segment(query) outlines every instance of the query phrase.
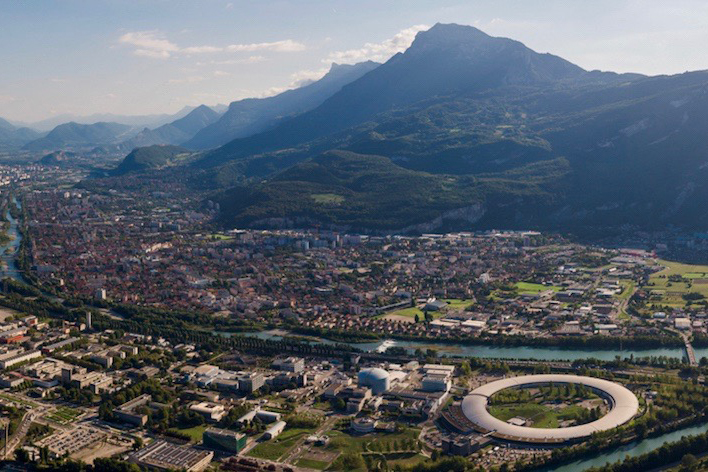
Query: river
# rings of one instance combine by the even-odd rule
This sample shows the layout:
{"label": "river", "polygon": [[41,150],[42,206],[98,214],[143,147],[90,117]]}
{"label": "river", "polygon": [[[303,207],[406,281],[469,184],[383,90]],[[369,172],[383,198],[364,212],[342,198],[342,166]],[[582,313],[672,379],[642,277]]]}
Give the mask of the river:
{"label": "river", "polygon": [[578,472],[586,470],[592,467],[598,467],[613,463],[624,459],[627,457],[635,457],[649,452],[661,446],[665,443],[679,440],[683,436],[689,436],[704,433],[708,431],[708,422],[700,425],[692,426],[668,433],[655,437],[633,442],[615,449],[610,452],[604,452],[595,456],[573,462],[554,468],[540,469],[541,472]]}
{"label": "river", "polygon": [[[0,258],[2,261],[2,266],[0,269],[0,278],[9,277],[17,280],[22,281],[22,276],[16,262],[16,253],[19,248],[21,240],[21,235],[18,229],[18,221],[7,211],[7,217],[10,224],[6,234],[11,237],[11,241],[4,245],[0,246]],[[13,199],[14,203],[20,208],[20,203],[17,199]]]}
{"label": "river", "polygon": [[[342,343],[369,352],[381,352],[390,347],[402,347],[411,352],[417,349],[436,349],[438,353],[453,356],[485,358],[514,359],[534,359],[548,361],[570,361],[592,357],[603,360],[613,360],[618,355],[622,358],[637,357],[664,356],[678,358],[686,357],[683,348],[630,349],[614,350],[568,349],[549,347],[532,347],[518,346],[514,347],[473,345],[412,341],[402,341],[389,339],[365,343]],[[254,333],[238,333],[248,336],[252,336],[264,339],[280,339],[290,333],[282,330],[270,330]],[[708,348],[695,349],[697,358],[708,357]],[[326,344],[336,344],[326,339],[317,338],[314,342]]]}

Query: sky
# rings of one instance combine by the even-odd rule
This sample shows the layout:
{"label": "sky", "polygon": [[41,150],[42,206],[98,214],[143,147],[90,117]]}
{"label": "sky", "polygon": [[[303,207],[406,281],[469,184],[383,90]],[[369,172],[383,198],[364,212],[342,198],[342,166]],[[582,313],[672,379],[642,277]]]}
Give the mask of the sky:
{"label": "sky", "polygon": [[179,1],[157,0],[44,0],[40,2],[1,2],[0,12],[0,117],[29,123],[61,114],[85,115],[100,113],[136,115],[176,112],[185,106],[225,104],[243,98],[268,96],[321,77],[333,62],[352,63],[370,59],[383,62],[408,46],[417,32],[438,22],[469,24],[489,34],[517,39],[536,51],[554,53],[584,68],[650,74],[672,74],[708,68],[708,2],[701,0],[474,0],[210,0]]}

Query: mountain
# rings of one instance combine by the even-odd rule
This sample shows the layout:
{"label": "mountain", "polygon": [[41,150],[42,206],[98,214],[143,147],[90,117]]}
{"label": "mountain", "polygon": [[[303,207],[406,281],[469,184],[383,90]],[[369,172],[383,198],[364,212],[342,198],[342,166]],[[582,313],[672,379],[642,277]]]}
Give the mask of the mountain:
{"label": "mountain", "polygon": [[143,146],[149,146],[157,144],[180,144],[190,139],[200,130],[218,120],[221,114],[204,105],[200,105],[185,116],[170,123],[166,124],[154,129],[145,128],[139,134],[122,144],[125,148],[130,149]]}
{"label": "mountain", "polygon": [[72,152],[66,151],[54,151],[54,152],[47,154],[40,159],[39,163],[43,165],[50,166],[59,166],[69,161],[77,156],[77,154]]}
{"label": "mountain", "polygon": [[284,122],[272,130],[245,139],[235,140],[210,154],[204,164],[215,165],[233,158],[301,144],[364,122],[381,113],[431,98],[463,93],[470,94],[512,86],[536,86],[557,83],[563,80],[579,79],[589,73],[557,56],[536,53],[519,42],[504,38],[491,37],[475,28],[467,26],[439,24],[427,31],[419,32],[409,49],[394,56],[384,64],[344,87],[313,110]]}
{"label": "mountain", "polygon": [[308,85],[293,90],[289,90],[272,97],[257,99],[253,98],[232,102],[227,110],[219,120],[201,130],[191,139],[183,144],[187,147],[197,149],[206,149],[220,146],[234,139],[249,136],[272,128],[280,121],[313,109],[337,92],[345,85],[354,81],[378,67],[378,63],[368,61],[353,65],[341,65],[333,64],[327,74],[319,80]]}
{"label": "mountain", "polygon": [[145,127],[154,128],[181,118],[190,113],[196,107],[192,106],[185,106],[176,113],[172,114],[128,115],[124,115],[109,113],[96,113],[89,115],[79,115],[66,113],[57,115],[51,117],[40,121],[29,123],[20,124],[41,131],[49,131],[62,124],[70,122],[74,122],[80,124],[93,124],[99,122],[109,122],[122,124],[134,127]]}
{"label": "mountain", "polygon": [[380,156],[364,155],[343,151],[331,151],[312,159],[299,163],[270,180],[252,186],[231,188],[215,196],[222,208],[222,222],[228,226],[289,227],[322,223],[348,230],[425,231],[439,229],[445,225],[473,225],[483,218],[490,206],[502,208],[519,199],[542,206],[552,203],[564,177],[569,170],[567,161],[559,159],[528,165],[510,172],[472,176],[443,176],[405,169]]}
{"label": "mountain", "polygon": [[152,146],[137,148],[127,155],[119,165],[112,173],[114,175],[123,175],[127,173],[154,169],[158,169],[177,164],[190,156],[193,152],[181,147],[168,145],[152,145]]}
{"label": "mountain", "polygon": [[36,131],[26,127],[22,127],[18,128],[0,117],[0,150],[6,151],[18,149],[28,142],[39,138],[42,135]]}
{"label": "mountain", "polygon": [[101,122],[88,125],[71,122],[57,126],[45,136],[30,142],[24,145],[23,149],[31,151],[54,150],[62,150],[66,148],[86,148],[116,143],[126,139],[132,128],[129,126],[116,123]]}

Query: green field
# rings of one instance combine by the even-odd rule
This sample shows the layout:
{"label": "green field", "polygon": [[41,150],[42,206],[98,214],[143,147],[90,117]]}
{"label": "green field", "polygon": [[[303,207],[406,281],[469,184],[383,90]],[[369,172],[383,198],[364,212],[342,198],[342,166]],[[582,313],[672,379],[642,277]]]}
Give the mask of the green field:
{"label": "green field", "polygon": [[536,428],[559,428],[563,421],[573,420],[577,424],[582,424],[593,420],[590,410],[579,404],[584,401],[591,401],[595,407],[601,406],[602,402],[597,395],[584,388],[577,389],[573,387],[548,386],[535,389],[507,389],[499,392],[491,397],[488,409],[491,415],[503,421],[507,421],[515,417],[523,418],[529,422],[528,426]]}
{"label": "green field", "polygon": [[[649,284],[646,288],[653,295],[652,302],[673,307],[680,307],[685,306],[686,302],[682,296],[690,292],[696,292],[708,298],[708,283],[697,283],[699,279],[708,279],[708,266],[702,265],[693,265],[664,260],[658,260],[659,264],[666,267],[662,270],[655,273],[650,277]],[[670,281],[669,277],[679,275],[688,281]]]}
{"label": "green field", "polygon": [[330,464],[327,462],[317,460],[302,458],[295,462],[295,465],[301,467],[320,470],[324,470]]}
{"label": "green field", "polygon": [[584,408],[578,405],[570,405],[565,407],[561,410],[555,410],[548,406],[535,403],[525,403],[527,404],[494,406],[489,407],[490,413],[495,417],[504,421],[508,420],[515,417],[521,417],[532,421],[531,427],[536,428],[558,428],[561,421],[574,419],[583,412]]}
{"label": "green field", "polygon": [[515,286],[517,290],[520,295],[531,294],[537,294],[549,290],[553,290],[555,293],[563,289],[561,287],[553,286],[547,286],[542,284],[526,282],[516,282]]}
{"label": "green field", "polygon": [[17,403],[18,404],[28,406],[34,408],[40,406],[36,403],[16,396],[3,393],[0,393],[0,398]]}
{"label": "green field", "polygon": [[[369,434],[362,436],[355,436],[343,431],[333,430],[327,433],[336,445],[337,450],[346,453],[350,452],[359,453],[370,448],[371,444],[376,443],[380,446],[385,443],[393,444],[395,440],[399,442],[404,439],[417,439],[421,429],[413,428],[407,428],[399,433],[381,433]],[[341,440],[334,441],[336,438],[344,438]]]}
{"label": "green field", "polygon": [[448,304],[448,308],[455,311],[459,310],[463,310],[470,306],[474,304],[474,301],[469,299],[465,300],[459,299],[440,299]]}
{"label": "green field", "polygon": [[292,448],[296,444],[298,440],[307,435],[312,434],[313,429],[294,428],[285,431],[272,440],[263,442],[254,447],[248,454],[250,456],[270,460],[277,460]]}
{"label": "green field", "polygon": [[343,203],[345,199],[343,196],[337,194],[329,193],[325,193],[321,194],[312,194],[311,197],[316,203],[320,204],[324,204],[337,205]]}
{"label": "green field", "polygon": [[55,411],[50,413],[45,416],[48,420],[53,421],[60,424],[68,424],[73,422],[81,415],[81,411],[66,407],[61,406]]}
{"label": "green field", "polygon": [[202,441],[203,436],[203,432],[207,429],[208,425],[200,425],[189,428],[181,429],[176,430],[181,433],[189,436],[193,442],[198,442]]}

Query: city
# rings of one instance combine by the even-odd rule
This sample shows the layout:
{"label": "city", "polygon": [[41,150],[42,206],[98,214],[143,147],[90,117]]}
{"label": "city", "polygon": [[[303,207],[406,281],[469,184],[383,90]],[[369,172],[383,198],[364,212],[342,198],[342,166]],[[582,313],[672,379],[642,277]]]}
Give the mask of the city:
{"label": "city", "polygon": [[46,0],[3,4],[0,88],[0,472],[370,472],[708,472],[708,145],[708,66],[702,52],[708,37],[708,6],[696,0],[665,3],[623,0],[588,2],[413,0],[387,2],[331,0],[177,1]]}

